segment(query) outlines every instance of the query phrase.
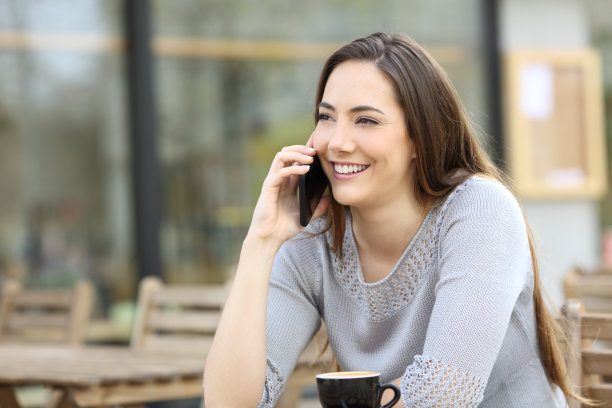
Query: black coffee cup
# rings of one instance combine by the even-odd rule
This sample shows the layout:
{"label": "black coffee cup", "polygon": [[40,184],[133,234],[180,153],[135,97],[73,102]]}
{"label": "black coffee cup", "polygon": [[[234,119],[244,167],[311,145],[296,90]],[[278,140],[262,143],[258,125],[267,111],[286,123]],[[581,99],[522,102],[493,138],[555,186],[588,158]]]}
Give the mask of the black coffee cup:
{"label": "black coffee cup", "polygon": [[[401,393],[399,387],[392,383],[380,383],[380,374],[376,372],[356,371],[348,371],[346,372],[336,372],[320,374],[316,376],[317,380],[317,387],[319,398],[323,408],[389,408],[399,401]],[[384,389],[394,389],[394,397],[389,403],[381,407],[381,400]]]}

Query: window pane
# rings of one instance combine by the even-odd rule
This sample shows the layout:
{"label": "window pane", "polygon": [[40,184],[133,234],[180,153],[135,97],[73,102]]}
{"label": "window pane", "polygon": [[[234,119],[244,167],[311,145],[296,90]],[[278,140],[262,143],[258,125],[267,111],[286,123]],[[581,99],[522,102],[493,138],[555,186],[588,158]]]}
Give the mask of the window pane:
{"label": "window pane", "polygon": [[20,276],[31,286],[65,286],[81,278],[91,279],[98,288],[98,312],[103,312],[110,299],[131,297],[133,285],[130,265],[132,254],[130,191],[125,109],[124,61],[118,46],[121,1],[2,1],[0,5],[0,192],[0,262],[6,274]]}

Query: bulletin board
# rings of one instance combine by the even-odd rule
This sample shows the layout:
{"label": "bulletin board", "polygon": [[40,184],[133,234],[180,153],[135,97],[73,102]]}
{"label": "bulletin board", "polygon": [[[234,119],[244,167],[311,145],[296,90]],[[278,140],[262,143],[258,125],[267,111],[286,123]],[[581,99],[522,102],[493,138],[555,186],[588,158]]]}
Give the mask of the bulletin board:
{"label": "bulletin board", "polygon": [[603,98],[600,55],[594,50],[590,49],[574,50],[518,50],[510,52],[505,56],[504,67],[505,123],[508,170],[519,196],[527,198],[599,198],[606,192],[607,184],[606,159],[603,122]]}

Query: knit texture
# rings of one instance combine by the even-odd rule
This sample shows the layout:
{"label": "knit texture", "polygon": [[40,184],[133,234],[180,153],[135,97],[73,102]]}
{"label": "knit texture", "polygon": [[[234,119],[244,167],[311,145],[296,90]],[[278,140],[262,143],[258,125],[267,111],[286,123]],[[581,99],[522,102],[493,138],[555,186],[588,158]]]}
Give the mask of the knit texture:
{"label": "knit texture", "polygon": [[352,229],[352,221],[349,210],[341,257],[330,251],[331,233],[315,234],[325,226],[325,219],[314,220],[302,234],[284,244],[277,255],[273,268],[268,303],[267,334],[268,374],[259,407],[273,407],[304,348],[319,328],[321,318],[325,321],[331,348],[342,370],[363,370],[380,372],[382,382],[389,382],[401,377],[402,398],[406,407],[562,407],[555,403],[553,387],[549,384],[539,357],[533,302],[533,274],[526,228],[519,206],[512,194],[501,183],[473,176],[459,186],[441,203],[430,210],[420,228],[392,271],[382,280],[370,284],[364,281]]}

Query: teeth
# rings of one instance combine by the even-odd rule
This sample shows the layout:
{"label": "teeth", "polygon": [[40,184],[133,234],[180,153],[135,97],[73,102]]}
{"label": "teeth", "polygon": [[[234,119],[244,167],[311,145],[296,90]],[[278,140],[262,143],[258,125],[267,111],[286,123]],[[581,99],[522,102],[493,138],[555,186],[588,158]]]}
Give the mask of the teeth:
{"label": "teeth", "polygon": [[368,166],[364,165],[346,164],[342,165],[338,164],[335,164],[334,167],[336,172],[342,174],[350,174],[360,172],[366,169]]}

